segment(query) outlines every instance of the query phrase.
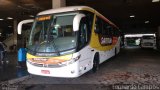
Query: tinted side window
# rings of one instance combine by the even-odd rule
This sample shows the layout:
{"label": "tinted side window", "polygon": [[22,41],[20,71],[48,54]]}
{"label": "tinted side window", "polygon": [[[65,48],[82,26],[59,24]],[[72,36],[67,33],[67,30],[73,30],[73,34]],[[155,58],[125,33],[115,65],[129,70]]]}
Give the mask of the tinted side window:
{"label": "tinted side window", "polygon": [[96,30],[98,34],[102,34],[103,28],[103,24],[102,20],[98,17],[96,17],[95,26],[95,30]]}
{"label": "tinted side window", "polygon": [[87,22],[87,18],[85,17],[81,19],[79,30],[79,34],[78,41],[79,49],[83,48],[85,45],[86,47],[86,45],[89,41],[88,37],[89,39],[90,37],[90,35],[88,33],[89,26]]}
{"label": "tinted side window", "polygon": [[120,36],[120,32],[117,28],[113,28],[113,36],[115,37],[119,37]]}
{"label": "tinted side window", "polygon": [[90,41],[91,33],[93,24],[94,14],[94,13],[86,11],[81,11],[79,12],[85,14],[86,18],[85,16],[86,20],[86,21],[88,28],[87,35],[88,33],[88,41]]}
{"label": "tinted side window", "polygon": [[99,41],[102,46],[105,46],[113,44],[112,43],[112,29],[110,25],[105,21],[100,18],[98,18],[99,23],[98,23],[100,30],[100,32],[98,36],[99,36]]}

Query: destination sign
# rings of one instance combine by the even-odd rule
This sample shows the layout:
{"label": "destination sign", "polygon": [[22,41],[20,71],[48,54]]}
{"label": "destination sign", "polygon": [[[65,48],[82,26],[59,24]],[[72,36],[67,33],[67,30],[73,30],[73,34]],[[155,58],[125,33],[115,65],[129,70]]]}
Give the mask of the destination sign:
{"label": "destination sign", "polygon": [[51,16],[41,16],[35,19],[38,21],[42,21],[49,20],[51,19]]}

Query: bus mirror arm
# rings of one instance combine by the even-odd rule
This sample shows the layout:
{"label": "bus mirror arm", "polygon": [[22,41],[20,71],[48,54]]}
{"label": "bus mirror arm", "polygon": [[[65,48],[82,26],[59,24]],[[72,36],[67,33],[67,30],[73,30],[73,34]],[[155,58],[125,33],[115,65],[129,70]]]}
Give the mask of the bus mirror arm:
{"label": "bus mirror arm", "polygon": [[85,15],[83,14],[78,14],[74,17],[73,22],[73,31],[78,31],[79,29],[80,22],[83,17],[85,17]]}
{"label": "bus mirror arm", "polygon": [[29,20],[24,20],[18,23],[17,31],[18,29],[17,33],[18,31],[18,34],[21,34],[22,30],[22,25],[24,24],[31,23],[35,20],[31,19],[27,19]]}

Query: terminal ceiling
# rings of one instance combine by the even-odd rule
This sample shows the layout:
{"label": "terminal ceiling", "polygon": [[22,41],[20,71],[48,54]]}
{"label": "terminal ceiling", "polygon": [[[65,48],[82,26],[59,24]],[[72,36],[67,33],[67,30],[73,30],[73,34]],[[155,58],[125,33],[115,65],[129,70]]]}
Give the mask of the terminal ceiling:
{"label": "terminal ceiling", "polygon": [[[126,33],[144,33],[155,32],[158,26],[160,26],[160,2],[152,3],[152,0],[66,0],[66,2],[67,6],[84,5],[92,7],[101,13],[106,17],[112,21],[118,26],[120,27],[120,29]],[[13,17],[11,18],[16,19],[19,21],[25,19],[34,18],[30,16],[33,15],[35,16],[38,12],[48,9],[52,8],[52,0],[0,0],[0,19],[4,19],[5,20],[0,20],[0,28],[4,30],[2,31],[8,32],[8,31],[12,32],[13,22],[13,20],[11,19],[7,19],[7,17]],[[129,17],[133,15],[135,16],[133,17]]]}

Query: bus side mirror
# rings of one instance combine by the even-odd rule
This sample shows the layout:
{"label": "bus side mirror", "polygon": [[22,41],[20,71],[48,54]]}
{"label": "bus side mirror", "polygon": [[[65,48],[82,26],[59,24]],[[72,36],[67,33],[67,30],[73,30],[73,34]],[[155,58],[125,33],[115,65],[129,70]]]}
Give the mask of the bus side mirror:
{"label": "bus side mirror", "polygon": [[80,22],[83,17],[85,17],[85,15],[83,14],[78,14],[74,17],[73,22],[73,31],[78,31],[79,29]]}
{"label": "bus side mirror", "polygon": [[17,33],[18,31],[18,34],[21,34],[22,30],[22,25],[24,24],[31,23],[35,20],[31,19],[27,19],[29,20],[24,20],[18,23],[17,31],[18,29]]}

